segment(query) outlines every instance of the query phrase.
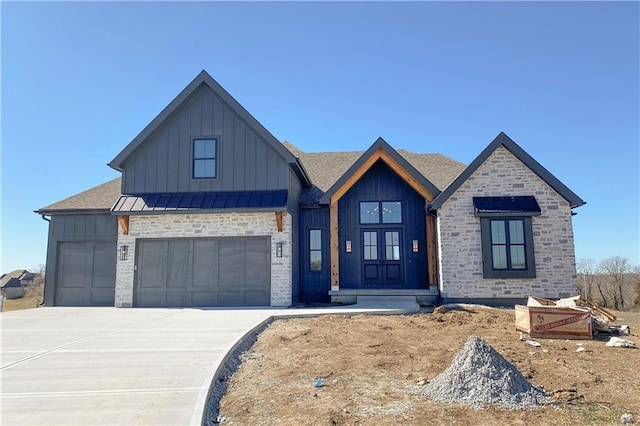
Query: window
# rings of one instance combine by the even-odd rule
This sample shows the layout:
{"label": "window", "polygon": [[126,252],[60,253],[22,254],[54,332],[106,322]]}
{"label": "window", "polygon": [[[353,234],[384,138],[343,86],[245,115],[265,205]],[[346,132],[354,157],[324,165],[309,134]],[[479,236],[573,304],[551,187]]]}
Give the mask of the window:
{"label": "window", "polygon": [[365,231],[363,234],[363,260],[378,260],[378,250],[377,237],[378,233],[375,231]]}
{"label": "window", "polygon": [[383,202],[360,202],[360,224],[377,224],[381,223],[390,224],[397,224],[402,223],[402,216],[401,201],[387,201]]}
{"label": "window", "polygon": [[534,256],[531,217],[519,218],[508,217],[510,218],[481,218],[481,226],[484,278],[535,278],[535,263]]}
{"label": "window", "polygon": [[217,139],[213,138],[206,139],[193,139],[193,168],[192,175],[194,179],[207,178],[215,178],[217,173],[217,159],[216,155],[217,147]]}
{"label": "window", "polygon": [[317,229],[311,229],[309,232],[309,243],[310,265],[310,271],[322,271],[322,243],[321,230]]}
{"label": "window", "polygon": [[400,254],[399,231],[386,231],[385,234],[385,260],[400,260]]}

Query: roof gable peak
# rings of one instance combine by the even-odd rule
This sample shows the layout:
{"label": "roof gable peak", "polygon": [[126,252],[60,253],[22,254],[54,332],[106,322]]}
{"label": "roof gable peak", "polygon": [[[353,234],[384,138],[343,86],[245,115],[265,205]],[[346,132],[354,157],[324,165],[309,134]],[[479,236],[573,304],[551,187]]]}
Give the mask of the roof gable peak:
{"label": "roof gable peak", "polygon": [[360,178],[367,171],[372,167],[374,163],[380,160],[384,162],[401,177],[415,190],[429,200],[433,199],[440,191],[425,177],[419,172],[403,157],[390,145],[381,137],[378,137],[374,143],[365,151],[329,189],[318,201],[322,204],[332,204],[338,201]]}
{"label": "roof gable peak", "polygon": [[530,170],[539,177],[569,203],[572,209],[586,204],[582,199],[561,182],[522,148],[517,144],[505,133],[502,130],[493,140],[453,181],[442,193],[436,197],[429,207],[430,211],[440,208],[449,197],[501,146],[505,148]]}
{"label": "roof gable peak", "polygon": [[294,155],[263,126],[230,94],[204,69],[151,121],[108,165],[121,172],[124,161],[159,127],[203,84],[207,86],[225,103],[237,114],[263,139],[295,169],[300,178],[308,184],[309,179],[305,172],[301,169]]}

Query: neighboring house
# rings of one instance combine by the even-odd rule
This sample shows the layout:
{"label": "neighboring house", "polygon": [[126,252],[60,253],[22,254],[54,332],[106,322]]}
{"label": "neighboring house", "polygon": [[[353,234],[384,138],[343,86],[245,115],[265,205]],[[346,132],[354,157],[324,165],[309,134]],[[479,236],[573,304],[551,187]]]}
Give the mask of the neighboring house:
{"label": "neighboring house", "polygon": [[576,279],[571,210],[585,203],[502,132],[469,166],[438,154],[419,154],[394,149],[380,137],[364,152],[305,153],[290,143],[281,143],[203,70],[109,165],[123,176],[36,211],[50,220],[45,305],[172,306],[289,306],[302,302],[355,301],[359,295],[385,296],[392,295],[415,296],[420,302],[478,301],[494,304],[513,304],[533,295],[551,298],[576,294]]}
{"label": "neighboring house", "polygon": [[23,297],[25,293],[25,287],[31,284],[36,279],[38,274],[32,273],[26,270],[14,270],[14,271],[4,274],[0,278],[0,292],[8,299],[15,299]]}
{"label": "neighboring house", "polygon": [[4,274],[0,278],[0,287],[4,287],[11,279],[17,279],[22,286],[27,286],[33,283],[37,279],[40,274],[36,273],[32,273],[26,270],[14,270],[14,271]]}

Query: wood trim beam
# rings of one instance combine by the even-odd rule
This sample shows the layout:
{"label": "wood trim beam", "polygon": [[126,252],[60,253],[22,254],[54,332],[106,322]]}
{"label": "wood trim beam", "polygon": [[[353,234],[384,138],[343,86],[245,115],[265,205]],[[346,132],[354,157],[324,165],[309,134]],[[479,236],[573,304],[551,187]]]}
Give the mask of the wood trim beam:
{"label": "wood trim beam", "polygon": [[283,230],[283,212],[275,212],[275,214],[277,229],[278,232],[282,232]]}
{"label": "wood trim beam", "polygon": [[339,290],[339,244],[338,221],[338,202],[330,204],[330,250],[331,272],[331,290]]}
{"label": "wood trim beam", "polygon": [[422,185],[412,176],[392,157],[388,153],[384,151],[380,150],[380,158],[397,174],[410,186],[417,192],[426,199],[427,203],[434,199],[434,195],[429,191]]}
{"label": "wood trim beam", "polygon": [[436,246],[435,223],[435,218],[430,215],[426,215],[426,230],[427,252],[428,278],[428,282],[429,286],[437,284],[436,269]]}
{"label": "wood trim beam", "polygon": [[376,161],[382,160],[410,186],[417,192],[424,197],[427,202],[433,201],[434,195],[405,170],[396,160],[381,148],[379,148],[366,160],[356,172],[352,174],[342,186],[338,188],[331,198],[331,204],[337,203],[356,182],[371,168]]}
{"label": "wood trim beam", "polygon": [[337,203],[346,193],[373,165],[380,158],[382,151],[380,147],[376,152],[371,155],[354,174],[352,174],[342,186],[338,188],[331,198],[331,204]]}
{"label": "wood trim beam", "polygon": [[129,216],[127,215],[121,215],[123,216],[118,216],[118,222],[122,231],[123,235],[128,235],[129,233]]}

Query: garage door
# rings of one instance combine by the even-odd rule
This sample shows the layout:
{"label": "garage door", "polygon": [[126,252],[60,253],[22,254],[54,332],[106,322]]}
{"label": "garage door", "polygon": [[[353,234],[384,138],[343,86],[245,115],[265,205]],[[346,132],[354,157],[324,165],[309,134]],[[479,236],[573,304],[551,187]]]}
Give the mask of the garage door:
{"label": "garage door", "polygon": [[140,307],[236,306],[268,306],[270,302],[270,237],[226,237],[221,238],[172,239],[156,240],[138,240],[137,250],[136,281],[134,305]]}
{"label": "garage door", "polygon": [[58,254],[56,288],[56,305],[61,306],[114,306],[114,302],[116,267],[116,242],[62,242],[59,247]]}

